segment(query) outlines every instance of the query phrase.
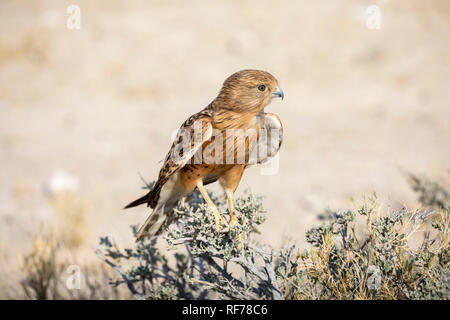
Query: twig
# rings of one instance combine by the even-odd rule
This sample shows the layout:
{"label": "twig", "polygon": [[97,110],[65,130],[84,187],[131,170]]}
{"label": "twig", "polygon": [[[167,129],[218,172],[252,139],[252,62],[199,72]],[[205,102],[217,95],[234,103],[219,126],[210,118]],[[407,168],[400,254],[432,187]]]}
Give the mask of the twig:
{"label": "twig", "polygon": [[204,255],[201,257],[210,265],[220,272],[225,279],[229,281],[235,281],[242,287],[244,286],[242,282],[237,279],[236,279],[227,272],[216,263],[212,257]]}
{"label": "twig", "polygon": [[128,278],[125,273],[120,267],[116,265],[106,258],[102,251],[99,248],[95,251],[98,257],[120,274],[123,279],[127,285],[128,288],[131,292],[137,301],[138,300],[145,300],[145,296],[144,296],[136,291],[133,284]]}
{"label": "twig", "polygon": [[278,286],[278,282],[277,281],[275,272],[267,255],[263,249],[262,251],[263,253],[261,254],[265,263],[265,268],[270,286],[272,287],[272,295],[274,300],[284,300],[284,298]]}
{"label": "twig", "polygon": [[250,298],[248,297],[243,294],[237,289],[233,286],[232,281],[229,280],[225,278],[225,279],[231,288],[239,295],[244,299],[247,300]]}
{"label": "twig", "polygon": [[184,237],[186,238],[181,238],[174,240],[172,240],[172,244],[175,245],[185,244],[186,243],[194,241],[192,237]]}
{"label": "twig", "polygon": [[212,288],[215,288],[223,294],[227,296],[232,299],[234,298],[231,294],[226,292],[223,287],[217,284],[206,281],[188,277],[188,280],[192,282],[195,282],[201,285],[208,286]]}

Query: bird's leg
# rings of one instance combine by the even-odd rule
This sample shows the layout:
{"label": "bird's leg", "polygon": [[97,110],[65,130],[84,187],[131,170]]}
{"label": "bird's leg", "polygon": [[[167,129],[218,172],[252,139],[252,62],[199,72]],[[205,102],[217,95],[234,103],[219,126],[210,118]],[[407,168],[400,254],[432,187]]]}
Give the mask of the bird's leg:
{"label": "bird's leg", "polygon": [[206,190],[203,185],[202,181],[201,180],[197,183],[197,187],[210,208],[211,209],[215,219],[216,227],[216,231],[219,232],[220,230],[220,224],[224,224],[224,221],[218,210],[211,199],[210,198]]}
{"label": "bird's leg", "polygon": [[[236,215],[234,213],[234,207],[233,198],[232,200],[233,193],[229,190],[225,190],[226,195],[228,200],[229,210],[231,218],[230,221],[230,227],[229,225],[230,231],[233,231],[234,230],[233,226],[238,222]],[[238,249],[239,251],[242,247],[242,233],[239,233],[238,235],[238,239],[239,243],[238,245]]]}
{"label": "bird's leg", "polygon": [[230,190],[226,190],[225,192],[228,200],[229,210],[230,218],[231,216],[230,223],[230,230],[237,222],[237,218],[235,214],[234,213],[234,208],[233,197],[232,199],[233,194]]}

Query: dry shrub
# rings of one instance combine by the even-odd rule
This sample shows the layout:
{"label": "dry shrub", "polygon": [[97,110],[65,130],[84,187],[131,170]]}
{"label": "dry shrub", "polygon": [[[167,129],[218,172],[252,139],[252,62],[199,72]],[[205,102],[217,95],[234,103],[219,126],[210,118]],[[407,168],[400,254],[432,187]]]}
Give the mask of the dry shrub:
{"label": "dry shrub", "polygon": [[85,243],[90,231],[86,221],[86,213],[88,209],[88,201],[78,194],[71,192],[60,192],[51,196],[49,200],[51,206],[53,210],[55,219],[54,223],[57,234],[58,240],[61,241],[63,246],[69,249],[76,249],[81,247]]}
{"label": "dry shrub", "polygon": [[[333,218],[320,227],[312,228],[307,234],[307,241],[314,247],[298,255],[296,262],[299,266],[299,272],[289,278],[295,283],[295,290],[291,290],[292,296],[296,298],[319,299],[448,299],[450,292],[448,240],[449,211],[442,209],[430,210],[424,209],[415,211],[404,209],[387,214],[380,211],[376,201],[372,199],[369,204],[365,203],[356,211],[335,212]],[[424,223],[433,216],[433,231],[426,232],[422,244],[416,249],[409,245],[408,240]],[[357,237],[355,216],[365,217],[366,226],[363,238]]]}
{"label": "dry shrub", "polygon": [[[113,282],[114,286],[126,285],[136,299],[203,299],[214,298],[237,299],[450,299],[450,263],[448,230],[450,221],[448,203],[448,193],[442,192],[445,188],[434,184],[433,188],[420,189],[423,206],[415,210],[405,208],[384,212],[375,197],[365,199],[356,209],[343,212],[329,210],[320,216],[325,220],[321,226],[312,228],[307,232],[306,240],[312,247],[300,250],[293,246],[280,250],[272,250],[253,241],[253,235],[265,219],[260,197],[249,195],[236,201],[235,207],[239,213],[239,223],[234,230],[225,229],[216,234],[212,215],[196,193],[188,203],[180,204],[176,210],[179,227],[171,226],[164,238],[170,248],[178,248],[184,244],[184,253],[161,253],[156,245],[156,238],[122,249],[108,237],[101,238],[98,256],[121,275]],[[410,240],[430,219],[432,229],[425,232],[421,245],[416,248],[410,244]],[[357,216],[365,221],[364,227],[357,231]],[[168,264],[169,258],[175,260],[175,266]],[[422,199],[441,199],[436,201]]]}
{"label": "dry shrub", "polygon": [[[32,247],[27,255],[19,256],[19,270],[10,269],[10,274],[16,279],[22,290],[23,296],[14,296],[13,298],[37,299],[41,300],[56,299],[130,299],[131,296],[128,291],[108,285],[112,277],[112,271],[100,263],[88,264],[78,264],[75,258],[72,263],[67,257],[65,253],[58,243],[55,233],[51,230],[48,236],[43,236],[42,232],[33,239]],[[67,285],[74,273],[69,273],[71,266],[75,266],[79,273],[80,279],[79,288]]]}
{"label": "dry shrub", "polygon": [[[108,237],[101,238],[97,254],[111,269],[96,264],[80,265],[81,277],[81,289],[69,289],[66,284],[68,278],[67,267],[72,264],[61,251],[60,243],[80,244],[71,237],[59,239],[53,230],[46,237],[41,233],[34,238],[30,252],[21,258],[19,282],[25,298],[32,299],[127,299],[133,297],[139,299],[205,299],[214,298],[237,299],[450,299],[449,264],[449,192],[440,184],[425,182],[418,178],[414,182],[414,186],[433,185],[429,187],[416,188],[423,207],[413,210],[406,208],[384,212],[375,197],[366,198],[355,210],[342,211],[327,211],[320,215],[324,223],[307,231],[306,240],[311,246],[300,251],[295,245],[279,250],[274,250],[255,241],[253,236],[265,219],[261,198],[250,194],[235,201],[235,207],[239,214],[239,222],[232,231],[227,227],[216,233],[214,218],[198,193],[194,194],[189,202],[179,203],[175,213],[176,225],[172,225],[163,238],[170,250],[163,253],[156,245],[156,238],[122,249]],[[55,211],[69,216],[67,220],[76,225],[83,225],[84,205],[73,197],[53,198]],[[412,246],[409,239],[416,234],[424,234],[420,246]],[[365,222],[362,227],[357,223],[358,217]],[[217,197],[214,202],[224,205]]]}
{"label": "dry shrub", "polygon": [[33,239],[32,246],[30,252],[26,255],[19,256],[19,269],[22,275],[22,279],[19,281],[25,297],[29,299],[35,299],[44,300],[52,298],[57,300],[58,296],[57,291],[58,279],[62,271],[62,267],[58,265],[56,260],[57,242],[53,229],[47,237],[43,237],[42,232]]}
{"label": "dry shrub", "polygon": [[[43,230],[33,238],[30,251],[26,254],[19,255],[19,268],[10,268],[10,273],[21,289],[21,295],[17,293],[7,294],[13,298],[38,299],[46,300],[51,299],[128,299],[132,296],[127,291],[107,285],[112,276],[112,271],[99,262],[87,264],[77,262],[81,259],[76,257],[83,253],[77,250],[83,245],[88,234],[88,229],[85,217],[88,206],[87,201],[80,196],[72,192],[59,192],[51,195],[49,202],[55,213],[54,223],[46,234]],[[71,265],[80,271],[80,288],[66,285],[74,275],[69,273]]]}

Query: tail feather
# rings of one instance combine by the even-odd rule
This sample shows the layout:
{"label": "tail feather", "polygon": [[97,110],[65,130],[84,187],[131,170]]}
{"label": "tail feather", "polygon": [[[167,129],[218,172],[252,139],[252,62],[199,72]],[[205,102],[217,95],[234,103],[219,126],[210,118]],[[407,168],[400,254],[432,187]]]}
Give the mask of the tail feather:
{"label": "tail feather", "polygon": [[139,229],[136,234],[136,242],[142,241],[145,237],[151,238],[156,235],[161,231],[162,227],[166,220],[167,216],[162,208],[157,207],[154,210]]}
{"label": "tail feather", "polygon": [[178,179],[178,174],[175,174],[163,185],[157,183],[148,194],[134,201],[124,208],[128,208],[136,206],[144,203],[148,203],[150,207],[155,209],[154,210],[141,226],[136,234],[136,242],[141,241],[146,237],[150,238],[163,232],[164,228],[172,223],[176,217],[173,211],[179,201],[185,194],[184,190]]}
{"label": "tail feather", "polygon": [[142,204],[149,203],[151,195],[151,192],[150,192],[136,200],[133,201],[124,207],[124,209],[126,209],[130,208],[135,207]]}

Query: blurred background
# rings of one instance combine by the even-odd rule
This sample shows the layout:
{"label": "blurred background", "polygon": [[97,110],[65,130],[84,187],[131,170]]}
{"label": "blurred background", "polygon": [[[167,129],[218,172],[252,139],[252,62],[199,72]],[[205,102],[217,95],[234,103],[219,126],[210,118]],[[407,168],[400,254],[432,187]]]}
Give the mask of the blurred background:
{"label": "blurred background", "polygon": [[[0,248],[7,261],[1,265],[0,278],[6,279],[17,254],[29,250],[33,236],[52,225],[65,240],[69,256],[78,255],[84,260],[97,260],[93,252],[100,236],[108,234],[121,244],[133,243],[129,225],[143,222],[149,211],[143,207],[127,211],[120,210],[124,205],[143,193],[140,173],[148,182],[156,178],[163,158],[168,150],[171,135],[188,116],[200,110],[215,98],[225,78],[238,70],[250,68],[263,69],[277,77],[285,93],[285,101],[275,101],[265,110],[279,114],[284,125],[285,137],[281,150],[279,172],[272,176],[261,175],[258,167],[247,170],[237,192],[241,195],[247,189],[266,196],[267,221],[259,237],[275,248],[292,239],[303,244],[305,231],[317,222],[316,213],[327,208],[353,208],[352,200],[374,192],[389,206],[415,205],[415,198],[401,170],[438,177],[450,167],[450,105],[450,2],[446,0],[427,0],[267,1],[263,0],[219,1],[60,1],[12,1],[0,0]],[[73,12],[66,12],[71,4],[80,7],[80,29],[69,29],[67,23]],[[370,25],[373,18],[366,8],[375,4],[380,12],[379,25]]]}

